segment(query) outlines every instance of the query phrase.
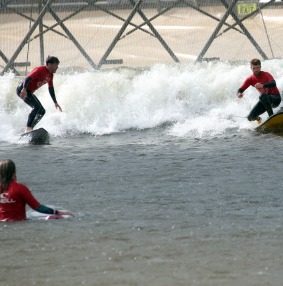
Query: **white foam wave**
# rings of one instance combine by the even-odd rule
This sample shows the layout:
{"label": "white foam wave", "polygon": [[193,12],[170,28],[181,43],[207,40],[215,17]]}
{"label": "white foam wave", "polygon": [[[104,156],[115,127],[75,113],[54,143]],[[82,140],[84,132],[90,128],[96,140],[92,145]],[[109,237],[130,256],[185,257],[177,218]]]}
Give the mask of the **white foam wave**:
{"label": "white foam wave", "polygon": [[[56,74],[54,81],[57,99],[63,110],[62,114],[56,110],[46,87],[42,87],[36,93],[46,110],[46,114],[38,126],[46,128],[53,136],[85,132],[98,135],[120,132],[130,129],[139,129],[152,128],[170,122],[168,133],[174,136],[202,136],[206,134],[216,135],[224,132],[230,128],[244,129],[253,128],[253,124],[240,117],[245,117],[258,98],[257,92],[252,88],[247,90],[243,99],[239,100],[235,95],[237,90],[250,71],[248,64],[233,64],[220,62],[215,63],[156,65],[147,70],[122,69],[103,71],[98,71],[75,72],[71,74]],[[15,89],[20,80],[12,74],[5,74],[0,80],[1,85],[0,98],[0,119],[2,123],[0,127],[0,141],[16,142],[25,125],[30,108],[16,96]],[[278,86],[282,91],[283,79],[281,68],[283,60],[270,60],[263,62],[263,69],[272,73],[276,80]]]}

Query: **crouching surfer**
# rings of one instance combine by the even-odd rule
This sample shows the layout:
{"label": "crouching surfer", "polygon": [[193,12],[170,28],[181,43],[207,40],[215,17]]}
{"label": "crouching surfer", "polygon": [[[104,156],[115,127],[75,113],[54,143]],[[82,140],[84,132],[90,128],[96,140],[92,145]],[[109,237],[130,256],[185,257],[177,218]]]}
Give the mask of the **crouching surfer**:
{"label": "crouching surfer", "polygon": [[247,117],[250,122],[256,120],[261,124],[261,117],[258,116],[266,112],[267,112],[269,116],[273,116],[273,109],[279,106],[281,99],[280,92],[276,86],[276,82],[271,74],[267,72],[261,70],[261,61],[258,59],[253,59],[250,63],[250,67],[252,71],[252,75],[247,78],[239,89],[237,94],[238,98],[243,98],[243,93],[248,87],[253,86],[257,89],[260,94],[259,100],[253,108]]}

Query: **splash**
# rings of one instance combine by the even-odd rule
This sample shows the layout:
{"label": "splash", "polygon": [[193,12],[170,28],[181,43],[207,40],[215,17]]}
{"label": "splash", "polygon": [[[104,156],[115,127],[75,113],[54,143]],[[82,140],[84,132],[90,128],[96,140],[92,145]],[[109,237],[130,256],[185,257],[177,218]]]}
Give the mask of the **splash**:
{"label": "splash", "polygon": [[[55,89],[58,102],[63,109],[62,113],[55,109],[54,105],[45,86],[38,90],[36,94],[46,110],[46,114],[37,127],[44,127],[52,136],[65,136],[69,134],[89,133],[95,135],[100,135],[124,132],[130,129],[142,130],[167,125],[167,133],[173,136],[201,137],[205,135],[214,136],[221,134],[232,128],[237,130],[246,129],[251,129],[255,126],[244,118],[259,98],[254,88],[249,88],[245,93],[245,97],[240,100],[235,96],[237,90],[243,81],[250,73],[248,63],[210,62],[197,64],[176,64],[170,65],[160,64],[147,69],[135,69],[125,68],[103,71],[94,71],[74,72],[67,74],[56,74],[54,80]],[[15,89],[21,80],[9,72],[1,78],[0,108],[1,114],[0,141],[15,142],[25,125],[30,108],[16,96]],[[280,69],[283,60],[270,60],[263,62],[263,69],[272,73],[280,90],[283,85],[283,76]]]}

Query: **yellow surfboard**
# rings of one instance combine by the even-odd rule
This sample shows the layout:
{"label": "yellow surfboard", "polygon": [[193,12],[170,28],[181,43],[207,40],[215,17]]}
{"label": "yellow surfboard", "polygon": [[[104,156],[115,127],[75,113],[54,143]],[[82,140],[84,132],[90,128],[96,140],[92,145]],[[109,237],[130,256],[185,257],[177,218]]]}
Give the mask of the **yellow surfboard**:
{"label": "yellow surfboard", "polygon": [[262,124],[255,128],[255,132],[256,131],[264,133],[278,133],[283,132],[283,112],[280,112],[273,115],[263,122]]}

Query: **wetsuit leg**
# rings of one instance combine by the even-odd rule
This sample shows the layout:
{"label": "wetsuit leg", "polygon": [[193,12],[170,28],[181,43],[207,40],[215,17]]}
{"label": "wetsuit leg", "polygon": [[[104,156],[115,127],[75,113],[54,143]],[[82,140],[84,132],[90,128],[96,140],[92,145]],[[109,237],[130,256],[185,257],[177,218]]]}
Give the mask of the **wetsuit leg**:
{"label": "wetsuit leg", "polygon": [[266,94],[261,94],[259,98],[262,103],[264,106],[269,116],[273,115],[273,111],[271,105],[269,101],[269,96]]}
{"label": "wetsuit leg", "polygon": [[[31,113],[29,114],[27,123],[27,127],[32,127],[33,129],[35,125],[41,120],[45,113],[45,109],[43,107],[40,102],[35,95],[28,91],[27,92],[27,96],[24,100],[25,103],[29,105],[32,109]],[[17,90],[18,97],[22,89],[22,85],[20,85],[17,89]]]}
{"label": "wetsuit leg", "polygon": [[253,108],[249,114],[247,118],[249,121],[253,121],[257,119],[259,116],[260,115],[267,111],[266,110],[265,106],[263,105],[261,101],[259,101]]}
{"label": "wetsuit leg", "polygon": [[270,95],[270,101],[272,108],[275,108],[279,106],[281,102],[281,96],[279,95],[280,96],[276,95]]}
{"label": "wetsuit leg", "polygon": [[273,115],[273,112],[272,107],[276,107],[280,105],[281,99],[280,95],[275,95],[261,94],[259,98],[263,105],[265,106],[266,110],[267,111],[269,116]]}
{"label": "wetsuit leg", "polygon": [[272,108],[278,107],[281,101],[281,96],[279,95],[273,95],[263,94],[259,96],[259,101],[254,107],[251,111],[247,118],[248,118],[249,121],[253,121],[257,119],[259,116],[260,115],[267,111],[269,116],[273,115],[273,111]]}
{"label": "wetsuit leg", "polygon": [[35,125],[41,120],[45,113],[45,109],[43,107],[40,102],[34,94],[29,93],[25,99],[23,101],[33,108],[32,109],[32,110],[28,117],[27,126],[28,127],[32,127],[33,129]]}

